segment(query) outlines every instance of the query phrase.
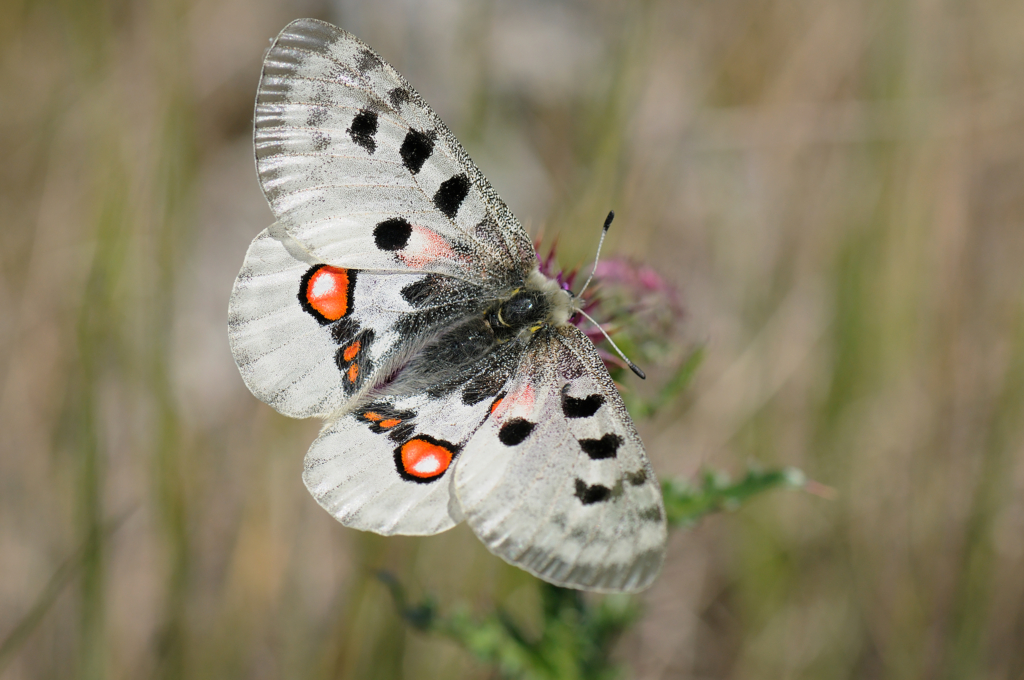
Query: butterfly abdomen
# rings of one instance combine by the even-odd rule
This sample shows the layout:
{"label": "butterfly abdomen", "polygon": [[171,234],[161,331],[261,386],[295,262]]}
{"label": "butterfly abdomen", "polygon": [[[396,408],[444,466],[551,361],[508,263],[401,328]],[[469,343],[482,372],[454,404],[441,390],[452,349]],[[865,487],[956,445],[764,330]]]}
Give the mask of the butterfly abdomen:
{"label": "butterfly abdomen", "polygon": [[[407,394],[423,388],[436,395],[444,393],[472,378],[480,368],[477,364],[501,345],[514,341],[523,346],[533,334],[544,327],[557,324],[557,319],[567,316],[559,309],[571,300],[567,293],[558,288],[539,289],[528,285],[497,299],[481,313],[469,317],[441,334],[413,355],[406,366],[400,369],[396,375]],[[472,375],[464,375],[468,369]]]}
{"label": "butterfly abdomen", "polygon": [[474,318],[445,333],[433,344],[424,349],[422,355],[423,361],[429,369],[434,368],[441,372],[459,367],[468,363],[475,363],[491,350],[496,341],[496,334],[483,318]]}

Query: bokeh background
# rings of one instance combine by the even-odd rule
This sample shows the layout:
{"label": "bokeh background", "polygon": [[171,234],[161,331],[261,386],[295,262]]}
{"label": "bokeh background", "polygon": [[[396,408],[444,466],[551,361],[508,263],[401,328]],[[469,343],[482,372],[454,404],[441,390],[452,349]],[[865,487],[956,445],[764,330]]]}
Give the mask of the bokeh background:
{"label": "bokeh background", "polygon": [[231,360],[225,330],[228,293],[250,239],[273,220],[256,183],[251,146],[252,107],[263,52],[285,23],[301,16],[323,17],[356,33],[399,69],[445,119],[532,234],[559,239],[559,257],[571,267],[590,258],[605,211],[619,213],[605,252],[649,264],[677,287],[687,311],[685,344],[706,346],[706,359],[687,395],[639,426],[660,474],[686,477],[707,466],[739,473],[748,465],[795,465],[836,492],[833,499],[782,491],[673,535],[663,575],[642,597],[646,615],[615,652],[636,678],[1024,678],[1024,4],[1016,0],[551,0],[300,0],[5,0],[0,7],[0,670],[2,678],[488,678],[492,673],[453,644],[405,630],[372,570],[390,568],[414,593],[484,612],[500,604],[528,620],[537,617],[534,581],[490,556],[463,526],[438,537],[385,539],[344,529],[313,503],[299,480],[303,454],[318,424],[286,420],[249,396]]}

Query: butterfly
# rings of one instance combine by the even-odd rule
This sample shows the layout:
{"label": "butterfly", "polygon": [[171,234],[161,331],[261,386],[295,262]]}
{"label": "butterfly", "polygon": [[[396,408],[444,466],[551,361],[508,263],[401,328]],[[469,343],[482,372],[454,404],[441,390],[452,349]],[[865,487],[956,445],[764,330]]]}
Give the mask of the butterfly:
{"label": "butterfly", "polygon": [[465,522],[492,553],[548,582],[566,587],[602,591],[636,591],[649,585],[661,568],[666,538],[665,514],[658,482],[618,391],[592,342],[570,322],[581,301],[541,272],[532,240],[449,130],[401,75],[355,36],[319,20],[301,19],[286,26],[265,56],[255,107],[254,146],[259,181],[277,221],[252,241],[230,297],[228,326],[231,350],[246,385],[255,396],[288,417],[321,417],[326,423],[305,457],[303,480],[316,501],[344,525],[381,534],[430,535]]}

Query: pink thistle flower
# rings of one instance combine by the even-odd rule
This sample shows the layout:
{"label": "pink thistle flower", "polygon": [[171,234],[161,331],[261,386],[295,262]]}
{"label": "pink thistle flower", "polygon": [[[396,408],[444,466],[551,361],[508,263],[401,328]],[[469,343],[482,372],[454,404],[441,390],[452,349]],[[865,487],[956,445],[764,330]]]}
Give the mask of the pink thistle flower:
{"label": "pink thistle flower", "polygon": [[[634,361],[658,364],[669,358],[672,349],[680,344],[681,328],[684,312],[678,291],[652,268],[624,258],[609,258],[598,262],[593,283],[584,293],[582,310],[596,319]],[[544,257],[538,252],[541,273],[557,281],[563,289],[571,292],[580,272],[578,267],[568,271],[559,270],[556,259],[557,241]],[[606,365],[613,374],[626,367],[617,355],[603,348],[604,336],[583,316],[577,313],[570,321],[584,332],[594,343]]]}

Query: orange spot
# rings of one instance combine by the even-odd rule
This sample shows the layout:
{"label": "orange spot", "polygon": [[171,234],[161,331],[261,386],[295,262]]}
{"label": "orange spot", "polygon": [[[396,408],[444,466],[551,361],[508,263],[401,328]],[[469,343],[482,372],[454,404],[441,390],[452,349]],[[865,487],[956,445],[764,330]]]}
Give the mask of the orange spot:
{"label": "orange spot", "polygon": [[388,419],[380,421],[379,424],[380,427],[385,429],[393,427],[403,422],[399,419],[390,418],[392,419]]}
{"label": "orange spot", "polygon": [[349,368],[347,373],[348,379],[351,383],[355,383],[358,376],[359,370],[358,364],[352,364]]}
{"label": "orange spot", "polygon": [[334,321],[345,316],[349,310],[349,301],[350,285],[352,281],[348,270],[324,265],[317,270],[310,277],[306,287],[305,296],[310,306],[326,319]]}
{"label": "orange spot", "polygon": [[363,414],[363,418],[372,422],[378,422],[383,417],[375,412],[367,412]]}
{"label": "orange spot", "polygon": [[358,340],[349,346],[344,350],[343,355],[344,361],[349,362],[354,358],[361,348],[361,344]]}
{"label": "orange spot", "polygon": [[502,402],[504,398],[498,398],[492,405],[490,411],[492,414],[497,409]]}
{"label": "orange spot", "polygon": [[444,447],[422,439],[412,439],[404,444],[401,448],[401,460],[402,466],[407,474],[421,478],[429,478],[438,476],[447,470],[453,457],[453,452]]}

